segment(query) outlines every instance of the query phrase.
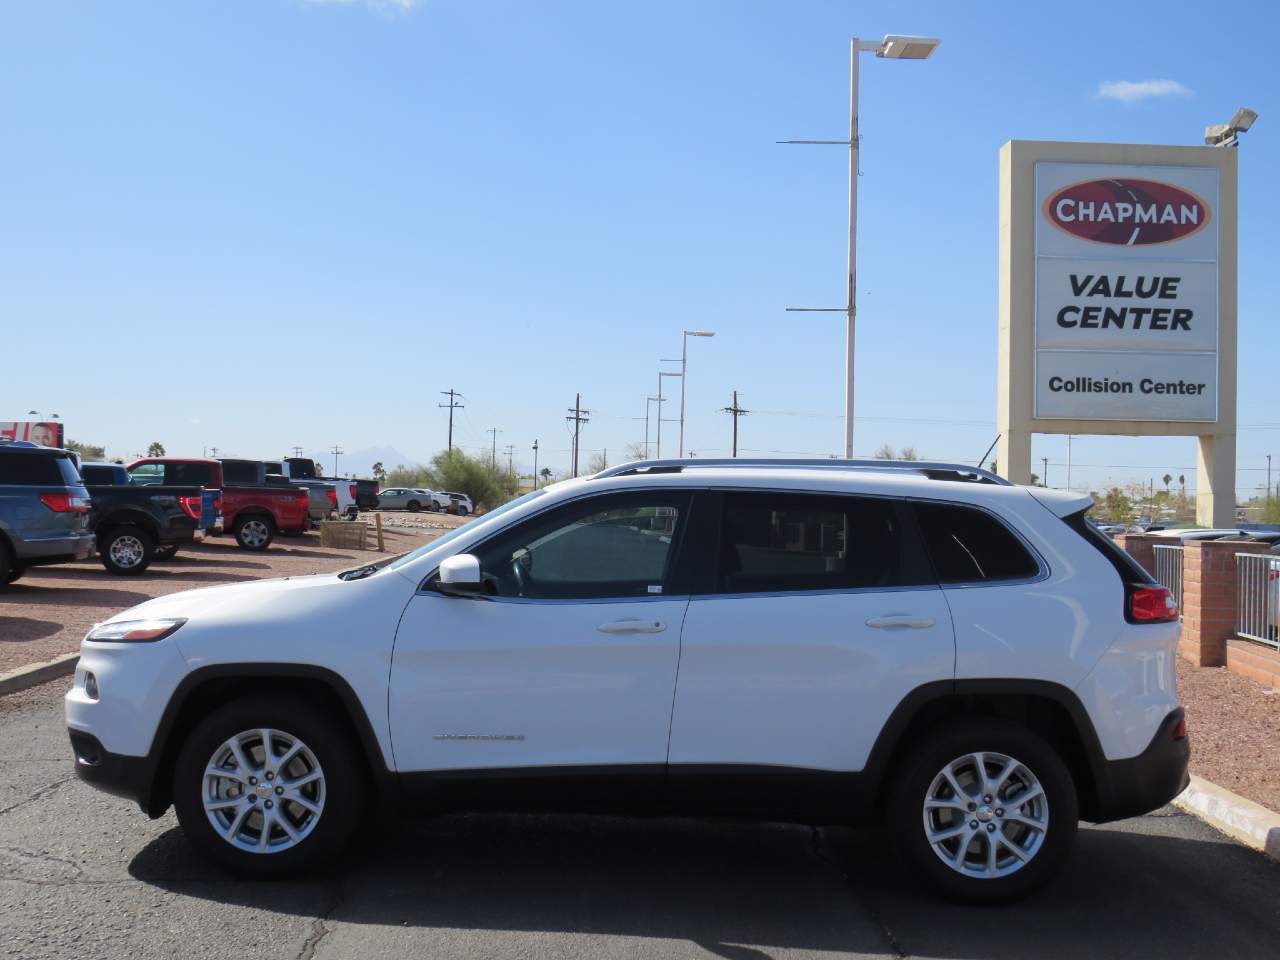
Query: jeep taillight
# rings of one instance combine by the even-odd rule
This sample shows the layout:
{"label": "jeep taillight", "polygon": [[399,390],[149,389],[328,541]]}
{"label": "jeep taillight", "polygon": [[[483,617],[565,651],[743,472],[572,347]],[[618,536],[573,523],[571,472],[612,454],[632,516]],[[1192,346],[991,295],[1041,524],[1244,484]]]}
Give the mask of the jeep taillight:
{"label": "jeep taillight", "polygon": [[357,487],[354,483],[349,486],[349,491],[352,501],[356,500],[358,496],[357,493]]}
{"label": "jeep taillight", "polygon": [[1146,623],[1175,621],[1178,616],[1178,609],[1171,593],[1165,586],[1140,584],[1131,586],[1128,591],[1128,617],[1132,622]]}
{"label": "jeep taillight", "polygon": [[202,496],[181,496],[179,499],[180,504],[185,513],[192,519],[199,521],[201,517],[203,498]]}
{"label": "jeep taillight", "polygon": [[39,496],[41,503],[52,511],[58,513],[88,513],[91,509],[91,503],[87,498],[65,493],[44,493]]}

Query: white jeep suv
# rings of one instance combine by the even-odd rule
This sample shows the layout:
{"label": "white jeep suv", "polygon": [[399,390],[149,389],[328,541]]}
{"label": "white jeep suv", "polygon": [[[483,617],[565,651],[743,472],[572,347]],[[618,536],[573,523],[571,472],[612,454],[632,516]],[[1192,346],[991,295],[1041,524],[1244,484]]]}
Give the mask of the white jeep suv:
{"label": "white jeep suv", "polygon": [[490,808],[731,815],[822,824],[885,818],[910,869],[945,894],[979,902],[1015,898],[1062,867],[1080,820],[1108,821],[1157,809],[1186,786],[1189,745],[1175,687],[1176,612],[1167,592],[1085,520],[1089,497],[1010,484],[985,472],[952,465],[872,461],[696,461],[632,463],[535,491],[383,566],[209,588],[156,598],[95,626],[86,637],[65,710],[79,777],[135,801],[153,818],[172,805],[193,846],[249,875],[294,872],[337,854],[374,802],[385,798],[431,810]]}

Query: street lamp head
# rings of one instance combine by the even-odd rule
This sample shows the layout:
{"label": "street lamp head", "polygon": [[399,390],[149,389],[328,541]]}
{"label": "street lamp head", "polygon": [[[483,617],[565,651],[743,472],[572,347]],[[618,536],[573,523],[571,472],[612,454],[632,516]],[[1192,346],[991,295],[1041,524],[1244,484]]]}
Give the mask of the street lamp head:
{"label": "street lamp head", "polygon": [[714,337],[716,332],[709,331],[684,331],[685,336],[704,337]]}
{"label": "street lamp head", "polygon": [[1211,146],[1236,146],[1238,141],[1238,135],[1250,129],[1258,115],[1256,111],[1243,107],[1236,110],[1230,121],[1226,123],[1210,125],[1205,128],[1205,143]]}
{"label": "street lamp head", "polygon": [[941,43],[939,38],[893,35],[887,35],[875,51],[878,57],[892,59],[906,59],[915,60],[928,59]]}

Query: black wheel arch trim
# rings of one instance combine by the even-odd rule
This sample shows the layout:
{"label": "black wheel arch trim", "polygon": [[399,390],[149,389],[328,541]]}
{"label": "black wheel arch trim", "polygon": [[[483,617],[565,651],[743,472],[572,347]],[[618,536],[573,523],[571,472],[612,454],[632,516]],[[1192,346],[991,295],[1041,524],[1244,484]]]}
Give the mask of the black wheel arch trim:
{"label": "black wheel arch trim", "polygon": [[[179,744],[174,741],[174,731],[184,706],[201,686],[211,681],[234,679],[254,680],[283,678],[319,682],[328,688],[340,700],[356,732],[360,747],[379,793],[390,794],[396,790],[396,776],[387,766],[380,744],[362,702],[349,683],[338,673],[328,668],[306,664],[244,662],[206,665],[191,671],[176,686],[162,714],[145,758],[123,758],[142,762],[124,764],[130,782],[112,789],[95,780],[104,789],[136,800],[142,810],[154,819],[162,815],[169,805],[168,786],[160,775],[171,765]],[[89,779],[81,763],[77,763],[77,770],[85,779]]]}

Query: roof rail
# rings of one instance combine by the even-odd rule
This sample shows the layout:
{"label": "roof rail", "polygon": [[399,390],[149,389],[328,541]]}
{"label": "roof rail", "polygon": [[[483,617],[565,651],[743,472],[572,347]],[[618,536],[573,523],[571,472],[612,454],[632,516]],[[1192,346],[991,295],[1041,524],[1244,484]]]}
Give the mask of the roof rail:
{"label": "roof rail", "polygon": [[1012,485],[1009,481],[987,470],[956,463],[876,459],[790,458],[694,458],[690,459],[660,459],[635,461],[616,465],[592,475],[590,479],[601,479],[618,476],[642,474],[679,473],[686,469],[695,468],[822,469],[841,471],[883,472],[894,471],[917,473],[936,480]]}

